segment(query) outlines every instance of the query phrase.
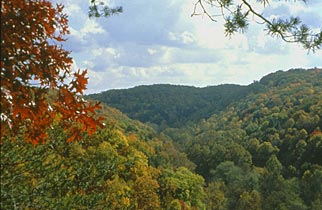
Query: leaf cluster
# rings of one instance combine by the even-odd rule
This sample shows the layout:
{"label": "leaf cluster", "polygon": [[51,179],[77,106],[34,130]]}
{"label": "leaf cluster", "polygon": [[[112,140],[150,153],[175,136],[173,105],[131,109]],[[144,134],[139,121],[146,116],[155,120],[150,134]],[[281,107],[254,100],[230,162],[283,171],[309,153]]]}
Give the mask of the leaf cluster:
{"label": "leaf cluster", "polygon": [[108,6],[110,5],[105,5],[105,3],[101,1],[97,0],[91,0],[91,5],[89,6],[89,10],[88,15],[90,18],[95,17],[95,18],[104,17],[110,17],[110,16],[118,14],[123,12],[123,8],[122,6],[112,7]]}
{"label": "leaf cluster", "polygon": [[[179,203],[189,209],[197,209],[204,208],[204,193],[203,189],[204,179],[182,165],[174,166],[169,160],[170,155],[178,158],[180,153],[174,149],[171,154],[164,151],[170,147],[174,148],[172,143],[158,136],[141,123],[135,122],[117,113],[111,113],[114,109],[103,109],[102,114],[111,114],[127,121],[108,122],[106,127],[90,136],[84,134],[80,141],[66,142],[68,137],[58,125],[50,133],[51,142],[35,147],[25,142],[24,138],[18,138],[15,142],[7,140],[1,144],[1,209],[27,208],[38,209],[169,209],[173,203]],[[130,131],[129,127],[134,128]]]}
{"label": "leaf cluster", "polygon": [[15,141],[4,140],[1,145],[1,209],[22,208],[51,209],[182,209],[255,209],[259,210],[280,209],[321,209],[322,191],[321,133],[322,119],[322,88],[321,84],[322,70],[316,68],[311,70],[296,69],[285,72],[279,71],[268,75],[250,85],[251,92],[235,103],[231,103],[225,110],[195,123],[186,124],[179,128],[167,128],[160,134],[145,124],[130,119],[115,109],[104,106],[98,114],[111,120],[106,122],[107,126],[91,135],[83,134],[81,141],[67,142],[68,137],[59,123],[49,133],[50,143],[34,147],[26,142],[23,135],[18,136]]}
{"label": "leaf cluster", "polygon": [[[318,183],[322,168],[321,146],[322,140],[321,130],[322,126],[322,114],[321,110],[322,96],[322,86],[320,81],[322,77],[322,70],[317,68],[308,70],[300,69],[291,70],[287,72],[279,71],[266,76],[259,81],[252,84],[255,89],[260,87],[262,91],[250,94],[224,111],[198,123],[178,129],[171,129],[163,131],[170,136],[196,165],[196,172],[204,177],[208,185],[207,191],[212,193],[209,197],[208,203],[215,203],[222,209],[272,209],[313,209],[320,206],[322,185]],[[309,189],[312,184],[318,187]]]}
{"label": "leaf cluster", "polygon": [[[212,21],[216,21],[216,18],[221,17],[225,20],[224,24],[226,36],[230,36],[238,32],[245,32],[252,20],[265,26],[264,30],[271,36],[281,38],[283,41],[293,43],[300,43],[304,49],[315,52],[315,50],[321,49],[322,41],[322,31],[317,32],[312,28],[303,23],[299,17],[279,18],[281,17],[270,19],[263,14],[255,10],[256,2],[251,3],[249,0],[242,0],[237,2],[230,0],[198,0],[195,4],[192,16],[201,15],[207,15]],[[258,0],[257,2],[264,7],[270,7],[270,0]],[[219,14],[211,15],[215,12]]]}
{"label": "leaf cluster", "polygon": [[87,102],[82,99],[83,92],[86,88],[87,83],[86,70],[74,72],[70,69],[73,62],[68,52],[62,46],[65,40],[65,35],[69,33],[67,15],[63,13],[64,6],[59,4],[54,7],[50,1],[37,1],[12,0],[1,2],[1,139],[5,136],[10,136],[13,138],[23,132],[26,141],[36,144],[47,141],[48,131],[53,124],[58,123],[62,124],[70,133],[69,141],[79,138],[79,134],[84,131],[93,133],[96,127],[101,127],[100,119],[94,119],[95,111],[99,108],[99,104],[92,104]]}
{"label": "leaf cluster", "polygon": [[[322,70],[318,68],[308,70],[302,69],[293,69],[285,72],[279,71],[268,75],[246,87],[238,86],[232,87],[232,92],[227,91],[228,86],[224,86],[218,92],[214,91],[219,87],[195,89],[190,87],[164,85],[143,86],[126,90],[109,91],[102,94],[93,95],[99,100],[110,99],[109,104],[122,104],[123,109],[129,114],[136,112],[140,114],[140,106],[146,113],[145,117],[163,116],[164,110],[171,110],[171,116],[178,116],[185,108],[195,106],[196,101],[200,100],[205,106],[201,107],[194,112],[185,112],[183,116],[188,119],[206,106],[208,102],[201,99],[195,100],[196,95],[205,97],[210,101],[211,97],[224,101],[231,97],[235,99],[226,104],[219,112],[214,104],[206,112],[214,114],[204,119],[200,118],[194,122],[181,121],[175,129],[171,123],[165,124],[162,134],[170,137],[178,150],[183,151],[180,155],[176,154],[171,158],[162,153],[151,159],[155,165],[164,163],[168,160],[173,163],[178,163],[177,158],[187,157],[193,162],[195,171],[205,179],[206,184],[202,198],[206,209],[302,209],[321,209],[321,186],[320,182],[322,167],[321,157],[322,97],[322,88],[321,84]],[[169,189],[163,195],[160,203],[168,203],[170,208],[179,208],[185,205],[180,201],[188,194],[180,189],[187,184],[180,171],[180,181],[176,180],[178,175],[171,172],[163,172],[163,174],[171,174],[175,177],[162,177],[163,183],[168,183],[168,186],[161,185],[161,189]],[[165,148],[166,154],[174,154],[168,143],[161,145],[155,141],[156,149]],[[245,93],[240,98],[236,97],[235,93]],[[160,105],[156,110],[151,108]],[[145,96],[140,98],[140,93]],[[172,92],[176,97],[172,98]]]}

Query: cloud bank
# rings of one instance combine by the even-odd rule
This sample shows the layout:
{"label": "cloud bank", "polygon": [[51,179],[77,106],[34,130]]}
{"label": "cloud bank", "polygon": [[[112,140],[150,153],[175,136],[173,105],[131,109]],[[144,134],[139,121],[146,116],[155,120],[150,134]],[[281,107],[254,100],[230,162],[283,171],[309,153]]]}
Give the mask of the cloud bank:
{"label": "cloud bank", "polygon": [[[243,34],[237,34],[230,39],[225,37],[222,21],[213,22],[205,16],[190,17],[195,2],[191,0],[175,0],[153,1],[142,0],[128,1],[116,1],[125,8],[122,14],[108,18],[89,19],[87,15],[89,2],[76,0],[53,0],[54,3],[64,3],[65,11],[69,16],[70,34],[64,47],[72,51],[71,55],[75,62],[75,68],[88,69],[89,82],[87,93],[99,92],[110,89],[134,87],[138,85],[159,83],[205,86],[228,83],[247,84],[259,79],[263,76],[274,71],[300,67],[309,68],[322,66],[322,52],[318,50],[315,54],[309,53],[296,44],[289,44],[267,35],[260,24],[251,24],[247,32]],[[272,1],[271,6],[259,10],[268,17],[282,17],[286,15],[300,16],[305,23],[318,29],[322,28],[322,2],[318,0],[310,0],[307,4],[296,2]]]}

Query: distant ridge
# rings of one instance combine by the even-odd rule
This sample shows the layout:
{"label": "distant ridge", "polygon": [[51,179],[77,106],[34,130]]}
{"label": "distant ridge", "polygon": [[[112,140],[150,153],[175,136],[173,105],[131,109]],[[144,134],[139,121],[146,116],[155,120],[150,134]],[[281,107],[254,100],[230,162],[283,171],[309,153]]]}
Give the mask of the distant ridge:
{"label": "distant ridge", "polygon": [[189,86],[162,84],[155,85],[145,85],[127,89],[105,91],[101,93],[88,95],[89,98],[100,101],[110,106],[118,109],[129,116],[131,118],[161,126],[179,127],[188,122],[195,122],[203,118],[209,117],[213,114],[223,110],[231,103],[236,101],[244,97],[248,94],[250,89],[246,86],[228,84],[201,88]]}
{"label": "distant ridge", "polygon": [[260,81],[256,81],[250,85],[246,86],[231,84],[226,84],[214,86],[210,86],[201,88],[197,87],[181,85],[160,84],[152,85],[144,85],[126,89],[111,90],[96,94],[91,94],[87,96],[90,99],[97,100],[117,109],[126,114],[131,118],[154,125],[162,130],[166,127],[181,127],[186,124],[192,122],[197,122],[202,119],[208,118],[212,115],[224,110],[233,103],[236,103],[250,94],[264,92],[268,89],[273,87],[286,85],[293,83],[300,82],[303,78],[314,77],[314,72],[321,75],[321,69],[316,68],[314,69],[293,69],[286,71],[278,71],[263,77]]}

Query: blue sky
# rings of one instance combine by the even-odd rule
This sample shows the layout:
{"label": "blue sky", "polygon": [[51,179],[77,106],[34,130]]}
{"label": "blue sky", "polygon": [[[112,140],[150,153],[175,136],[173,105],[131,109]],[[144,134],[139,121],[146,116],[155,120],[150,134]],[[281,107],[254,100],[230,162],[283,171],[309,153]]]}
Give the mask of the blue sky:
{"label": "blue sky", "polygon": [[[88,69],[89,82],[86,93],[100,92],[104,90],[126,88],[142,85],[163,83],[172,84],[191,85],[201,87],[229,83],[247,85],[269,73],[279,70],[285,70],[301,67],[305,68],[322,67],[322,50],[309,54],[299,44],[289,44],[267,35],[261,25],[252,23],[246,33],[234,35],[231,39],[225,37],[222,20],[218,18],[216,23],[204,16],[190,17],[196,0],[164,0],[160,1],[132,0],[104,1],[112,5],[122,5],[124,10],[122,14],[108,18],[89,19],[87,15],[90,0],[52,0],[52,2],[65,4],[65,11],[69,17],[70,34],[64,48],[71,51],[74,62],[73,68]],[[293,15],[301,17],[306,24],[319,30],[322,26],[322,0],[309,0],[306,5],[300,1],[284,1],[272,0],[269,7],[263,8],[259,5],[255,7],[267,17],[273,17]]]}

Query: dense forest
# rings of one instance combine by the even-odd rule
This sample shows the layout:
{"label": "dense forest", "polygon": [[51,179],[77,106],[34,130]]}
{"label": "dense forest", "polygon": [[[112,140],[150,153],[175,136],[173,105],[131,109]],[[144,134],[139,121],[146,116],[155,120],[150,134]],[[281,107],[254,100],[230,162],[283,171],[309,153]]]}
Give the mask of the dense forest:
{"label": "dense forest", "polygon": [[203,88],[199,88],[188,86],[168,85],[158,84],[160,85],[140,86],[129,89],[113,90],[108,91],[97,94],[88,95],[87,98],[100,101],[118,109],[129,116],[130,118],[154,125],[161,129],[167,127],[181,127],[188,122],[197,122],[202,119],[210,117],[213,114],[224,110],[226,106],[233,102],[244,97],[249,93],[250,89],[246,86],[234,85],[226,85],[212,86]]}
{"label": "dense forest", "polygon": [[224,85],[202,88],[166,85],[142,86],[125,90],[113,90],[86,97],[106,103],[97,115],[106,117],[105,127],[90,136],[85,133],[80,141],[68,142],[66,133],[58,123],[50,129],[49,142],[36,147],[25,142],[22,136],[17,136],[15,141],[5,139],[1,144],[1,209],[172,209],[202,209],[223,210],[227,209],[248,210],[295,210],[322,210],[322,69],[315,68],[310,70],[296,69],[272,73],[247,86]]}
{"label": "dense forest", "polygon": [[266,76],[250,86],[257,87],[260,91],[256,93],[251,93],[238,103],[231,104],[226,110],[222,112],[191,126],[186,126],[180,129],[168,128],[165,132],[170,136],[197,166],[195,171],[206,179],[208,195],[212,206],[218,206],[212,209],[322,209],[322,135],[321,131],[322,125],[322,69],[313,69],[309,70],[297,69],[286,72],[280,71]]}

